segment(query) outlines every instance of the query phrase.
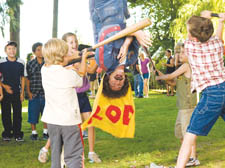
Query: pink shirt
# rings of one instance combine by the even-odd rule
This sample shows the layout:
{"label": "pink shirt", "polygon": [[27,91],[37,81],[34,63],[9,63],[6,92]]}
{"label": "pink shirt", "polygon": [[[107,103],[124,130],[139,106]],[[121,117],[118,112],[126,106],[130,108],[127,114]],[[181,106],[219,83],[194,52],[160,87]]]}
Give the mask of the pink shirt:
{"label": "pink shirt", "polygon": [[224,51],[223,42],[217,37],[212,36],[208,41],[204,43],[193,41],[187,39],[184,44],[185,44],[185,53],[187,54],[189,62],[190,65],[192,70],[192,74],[191,91],[192,91],[196,90],[200,92],[207,87],[210,86],[214,85],[219,84],[225,81],[225,71],[223,59],[223,53]]}
{"label": "pink shirt", "polygon": [[149,61],[149,58],[145,58],[144,61],[141,61],[141,68],[142,74],[149,73],[148,65]]}

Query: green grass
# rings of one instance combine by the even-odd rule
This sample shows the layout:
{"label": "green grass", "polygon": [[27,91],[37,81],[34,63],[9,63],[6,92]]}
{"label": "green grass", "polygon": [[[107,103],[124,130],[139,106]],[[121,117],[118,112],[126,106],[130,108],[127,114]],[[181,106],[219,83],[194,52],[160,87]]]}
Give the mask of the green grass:
{"label": "green grass", "polygon": [[[177,155],[180,145],[178,141],[174,136],[174,126],[177,114],[176,103],[176,97],[169,97],[152,91],[149,99],[135,99],[136,111],[136,127],[135,138],[131,139],[118,139],[96,128],[96,145],[95,150],[100,156],[103,161],[101,164],[90,164],[86,158],[85,163],[86,167],[91,168],[129,168],[133,166],[143,168],[151,162],[167,165],[175,165],[175,158]],[[0,167],[15,168],[50,168],[50,161],[45,164],[39,163],[37,159],[38,153],[40,149],[45,143],[45,141],[41,141],[32,142],[29,138],[31,130],[30,126],[27,122],[27,113],[23,113],[23,130],[25,134],[25,142],[21,143],[16,143],[15,141],[7,142],[0,141]],[[223,168],[225,167],[225,125],[223,120],[219,119],[208,136],[206,137],[199,137],[197,151],[199,160],[201,161],[201,166],[198,168],[206,168],[210,167]],[[85,155],[87,159],[88,146],[87,140],[85,140]],[[38,132],[41,134],[42,123],[38,125]],[[0,122],[0,132],[2,132],[2,125]]]}

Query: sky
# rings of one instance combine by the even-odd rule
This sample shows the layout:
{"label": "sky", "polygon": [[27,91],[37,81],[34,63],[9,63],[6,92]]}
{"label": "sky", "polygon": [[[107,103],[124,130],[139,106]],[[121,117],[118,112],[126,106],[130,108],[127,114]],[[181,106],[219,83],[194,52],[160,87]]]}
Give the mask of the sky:
{"label": "sky", "polygon": [[[33,43],[40,42],[44,43],[48,41],[52,36],[53,4],[53,0],[23,0],[23,4],[21,7],[21,23],[20,28],[21,26],[20,35],[20,57],[25,60],[28,53],[32,52],[31,50]],[[93,45],[94,41],[93,40],[93,36],[92,25],[89,14],[89,7],[88,0],[59,0],[58,23],[58,38],[61,38],[64,33],[69,32],[73,32],[78,31],[77,35],[80,42],[86,44]],[[9,41],[9,26],[5,26],[5,37],[0,36],[0,56],[5,57],[4,47],[7,41]],[[135,19],[140,16],[133,16]]]}

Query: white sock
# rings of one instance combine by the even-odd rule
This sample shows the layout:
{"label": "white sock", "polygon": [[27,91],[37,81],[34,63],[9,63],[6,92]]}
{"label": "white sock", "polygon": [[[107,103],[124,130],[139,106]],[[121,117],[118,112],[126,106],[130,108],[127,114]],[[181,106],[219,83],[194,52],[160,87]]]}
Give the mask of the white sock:
{"label": "white sock", "polygon": [[44,152],[48,152],[48,148],[47,150],[44,146],[42,149]]}
{"label": "white sock", "polygon": [[43,129],[43,133],[46,134],[48,133],[48,129]]}
{"label": "white sock", "polygon": [[37,132],[38,131],[34,130],[33,129],[32,134],[37,134]]}
{"label": "white sock", "polygon": [[95,153],[96,152],[89,152],[88,155],[91,155]]}

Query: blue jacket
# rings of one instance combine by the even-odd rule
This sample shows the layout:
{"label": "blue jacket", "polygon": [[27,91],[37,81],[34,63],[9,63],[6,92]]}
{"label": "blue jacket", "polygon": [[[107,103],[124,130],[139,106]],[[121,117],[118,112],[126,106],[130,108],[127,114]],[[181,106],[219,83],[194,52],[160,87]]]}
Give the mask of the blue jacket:
{"label": "blue jacket", "polygon": [[[126,27],[126,19],[130,17],[127,6],[127,0],[89,0],[89,8],[92,22],[93,26],[94,36],[95,43],[97,43],[112,36],[122,30]],[[124,41],[125,38],[120,39],[105,45],[95,50],[95,57],[97,64],[107,72],[112,71],[119,65],[119,60],[116,58]],[[139,45],[135,37],[131,45],[130,45],[125,65],[128,66],[134,63],[137,59],[138,55],[138,51]],[[132,57],[128,56],[130,52],[135,53],[130,56]]]}

